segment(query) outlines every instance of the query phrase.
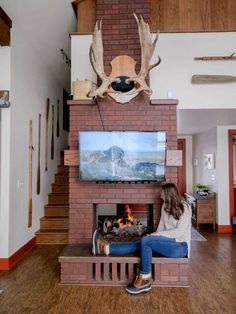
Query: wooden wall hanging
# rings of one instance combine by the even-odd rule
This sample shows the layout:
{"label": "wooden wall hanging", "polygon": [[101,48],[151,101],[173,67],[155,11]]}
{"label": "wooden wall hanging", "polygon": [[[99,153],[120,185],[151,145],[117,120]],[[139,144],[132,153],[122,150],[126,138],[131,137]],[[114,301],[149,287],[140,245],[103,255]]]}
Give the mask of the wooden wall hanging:
{"label": "wooden wall hanging", "polygon": [[51,160],[55,159],[54,158],[54,104],[52,107],[52,126],[51,141]]}
{"label": "wooden wall hanging", "polygon": [[59,113],[59,100],[57,100],[57,122],[56,135],[58,139],[59,137],[59,128],[60,130],[59,118],[60,114]]}
{"label": "wooden wall hanging", "polygon": [[110,76],[106,76],[104,69],[103,58],[103,48],[101,24],[97,22],[94,29],[93,40],[90,49],[90,60],[94,70],[102,81],[102,84],[89,96],[96,97],[98,96],[103,98],[108,95],[120,103],[124,103],[128,102],[142,91],[151,96],[152,91],[146,82],[146,78],[149,72],[155,67],[160,64],[161,60],[159,56],[157,62],[151,65],[150,63],[158,38],[158,33],[153,41],[150,31],[149,24],[145,23],[142,17],[139,19],[134,13],[134,17],[137,23],[141,49],[141,68],[138,74],[135,71],[135,62],[130,56],[119,56],[111,62],[112,70]]}
{"label": "wooden wall hanging", "polygon": [[48,153],[48,127],[49,117],[50,103],[50,99],[48,98],[47,97],[46,113],[46,128],[45,143],[45,171],[49,170],[48,169],[47,161]]}
{"label": "wooden wall hanging", "polygon": [[38,159],[37,176],[37,187],[36,191],[38,196],[40,193],[40,185],[41,181],[40,174],[40,155],[41,151],[40,153],[41,147],[41,114],[39,114],[38,125]]}
{"label": "wooden wall hanging", "polygon": [[9,91],[4,90],[0,90],[0,108],[6,108],[10,107],[9,95]]}
{"label": "wooden wall hanging", "polygon": [[226,75],[193,75],[192,78],[192,83],[196,84],[207,83],[227,83],[236,82],[236,76]]}
{"label": "wooden wall hanging", "polygon": [[199,57],[195,57],[194,60],[199,61],[229,61],[236,60],[236,58],[235,53],[230,54],[232,55],[226,56],[207,56]]}
{"label": "wooden wall hanging", "polygon": [[28,227],[31,227],[32,225],[32,156],[33,150],[32,133],[32,120],[30,120],[29,125],[29,191],[28,208]]}
{"label": "wooden wall hanging", "polygon": [[87,79],[83,80],[76,79],[76,80],[72,82],[72,86],[73,100],[85,100],[91,99],[93,98],[88,95],[91,93],[92,89],[92,81],[88,80]]}

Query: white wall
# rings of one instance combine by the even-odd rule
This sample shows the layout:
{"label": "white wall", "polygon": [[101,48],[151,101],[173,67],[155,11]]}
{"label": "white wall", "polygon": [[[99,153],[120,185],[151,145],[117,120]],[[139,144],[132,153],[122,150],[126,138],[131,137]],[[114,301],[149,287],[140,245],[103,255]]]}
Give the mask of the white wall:
{"label": "white wall", "polygon": [[179,138],[177,139],[185,139],[186,147],[186,186],[186,192],[188,193],[192,193],[193,191],[193,151],[192,140],[192,136],[190,135],[182,135],[177,137]]}
{"label": "white wall", "polygon": [[[9,234],[9,189],[10,185],[9,180],[9,169],[10,147],[10,131],[9,127],[10,121],[10,109],[0,109],[0,173],[0,256],[7,256],[9,248],[9,238],[5,236]],[[0,47],[0,90],[10,90],[10,47]]]}
{"label": "white wall", "polygon": [[6,47],[0,46],[0,90],[9,90],[10,86],[10,47]]}
{"label": "white wall", "polygon": [[225,108],[235,108],[236,104],[236,92],[235,83],[219,84],[191,84],[191,78],[193,74],[209,74],[236,75],[235,61],[210,61],[206,62],[193,60],[194,57],[202,56],[229,55],[235,52],[236,32],[232,32],[224,33],[220,32],[218,33],[191,33],[165,34],[161,33],[158,40],[155,55],[159,55],[162,59],[161,64],[150,72],[150,80],[153,91],[152,98],[167,98],[168,91],[172,93],[173,98],[179,99],[179,104],[178,108],[222,108],[222,103]]}
{"label": "white wall", "polygon": [[216,158],[217,165],[218,165],[217,146],[217,131],[215,127],[209,130],[198,134],[193,136],[193,160],[197,161],[197,164],[193,168],[193,175],[194,185],[198,183],[206,184],[210,189],[212,191],[217,192],[218,188],[217,183],[218,182],[217,177],[217,173],[216,168],[212,169],[206,169],[204,159],[205,154],[214,154]]}
{"label": "white wall", "polygon": [[223,225],[230,225],[230,212],[229,191],[229,166],[228,162],[229,158],[228,151],[228,130],[233,129],[231,130],[236,130],[236,125],[229,125],[225,126],[218,126],[217,129],[217,166],[218,186],[218,224]]}
{"label": "white wall", "polygon": [[9,251],[9,218],[10,186],[10,175],[9,177],[10,169],[10,116],[11,108],[6,108],[4,109],[0,109],[1,111],[1,159],[0,169],[1,174],[0,209],[0,257],[8,257]]}
{"label": "white wall", "polygon": [[[1,199],[0,234],[0,258],[6,258],[10,256],[26,243],[34,237],[35,233],[39,228],[40,219],[44,214],[44,205],[48,202],[47,197],[51,190],[51,184],[54,180],[54,175],[57,171],[57,166],[60,162],[60,151],[64,150],[67,144],[67,132],[62,131],[62,87],[56,80],[50,69],[31,44],[27,41],[27,37],[22,34],[21,29],[17,23],[13,23],[11,34],[10,84],[10,98],[11,108],[2,110],[2,140],[2,155],[1,172],[5,179],[1,187],[1,195],[5,195]],[[55,156],[52,162],[48,154],[48,171],[45,173],[45,130],[46,100],[48,96],[52,104],[56,105],[57,98],[60,100],[60,135],[59,140],[55,135]],[[32,227],[28,229],[28,158],[29,120],[33,119],[33,144],[34,148],[33,157],[33,218]],[[41,135],[41,194],[36,196],[37,153],[38,143],[38,116],[40,112],[42,114]],[[50,110],[49,120],[48,149],[50,153],[51,123],[52,115]],[[56,120],[56,107],[55,109],[55,122]]]}
{"label": "white wall", "polygon": [[[231,55],[235,50],[236,32],[229,32],[225,33],[221,32],[217,33],[160,33],[156,49],[153,59],[153,63],[159,54],[162,59],[161,64],[150,72],[150,84],[153,91],[151,99],[166,99],[169,91],[173,97],[179,100],[179,109],[198,108],[222,108],[223,103],[225,108],[235,108],[236,104],[236,92],[235,83],[219,84],[201,84],[197,85],[191,84],[191,78],[193,74],[211,74],[236,75],[235,61],[214,61],[208,62],[198,61],[194,61],[193,58],[198,56],[221,55]],[[72,81],[76,78],[85,79],[83,78],[94,79],[94,72],[90,64],[88,52],[89,46],[92,41],[92,35],[77,35],[72,37]]]}
{"label": "white wall", "polygon": [[[97,79],[97,76],[93,69],[89,60],[89,55],[90,45],[92,41],[92,36],[90,35],[71,35],[71,63],[72,61],[71,68],[71,83],[77,79],[82,80],[87,79],[92,81],[96,83]],[[71,90],[73,94],[73,90],[71,89]]]}
{"label": "white wall", "polygon": [[[236,125],[228,125],[226,126],[217,126],[217,127],[201,133],[197,134],[193,136],[193,160],[198,160],[198,165],[194,167],[194,172],[193,170],[194,177],[193,184],[200,183],[206,184],[210,187],[212,191],[217,192],[217,211],[216,220],[217,224],[222,225],[230,225],[230,213],[229,190],[229,169],[228,162],[229,158],[228,153],[228,129],[236,130]],[[215,162],[216,168],[211,170],[205,169],[204,162],[204,153],[214,153],[216,158]],[[215,175],[215,180],[212,180],[212,175]]]}

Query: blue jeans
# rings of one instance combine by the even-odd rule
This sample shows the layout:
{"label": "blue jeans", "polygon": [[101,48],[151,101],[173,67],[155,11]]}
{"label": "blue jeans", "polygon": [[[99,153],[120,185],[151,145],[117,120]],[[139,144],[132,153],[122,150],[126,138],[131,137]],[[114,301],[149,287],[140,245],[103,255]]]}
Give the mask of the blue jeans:
{"label": "blue jeans", "polygon": [[110,254],[119,255],[127,254],[136,253],[140,254],[141,258],[141,273],[145,274],[145,273],[149,274],[151,272],[152,258],[152,253],[154,252],[159,254],[165,257],[174,258],[179,258],[187,256],[188,252],[188,246],[186,242],[176,242],[175,238],[170,238],[162,236],[153,236],[147,235],[140,240],[131,242],[115,243],[110,243]]}

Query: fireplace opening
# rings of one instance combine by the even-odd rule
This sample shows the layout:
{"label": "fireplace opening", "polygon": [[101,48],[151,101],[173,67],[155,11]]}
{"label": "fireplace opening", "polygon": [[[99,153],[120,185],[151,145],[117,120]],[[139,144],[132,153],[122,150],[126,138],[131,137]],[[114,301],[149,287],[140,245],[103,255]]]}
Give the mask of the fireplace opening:
{"label": "fireplace opening", "polygon": [[153,204],[94,204],[94,229],[99,229],[101,233],[113,238],[113,241],[115,237],[117,242],[119,238],[125,239],[128,238],[130,239],[140,237],[146,234],[153,232]]}

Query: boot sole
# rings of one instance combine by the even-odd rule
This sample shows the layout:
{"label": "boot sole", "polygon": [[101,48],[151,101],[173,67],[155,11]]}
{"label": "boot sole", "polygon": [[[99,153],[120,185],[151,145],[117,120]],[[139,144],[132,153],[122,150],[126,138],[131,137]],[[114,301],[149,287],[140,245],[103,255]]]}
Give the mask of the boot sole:
{"label": "boot sole", "polygon": [[138,294],[144,292],[149,292],[152,288],[153,287],[148,287],[138,291],[133,291],[129,290],[126,286],[126,289],[125,289],[128,293],[133,294]]}

